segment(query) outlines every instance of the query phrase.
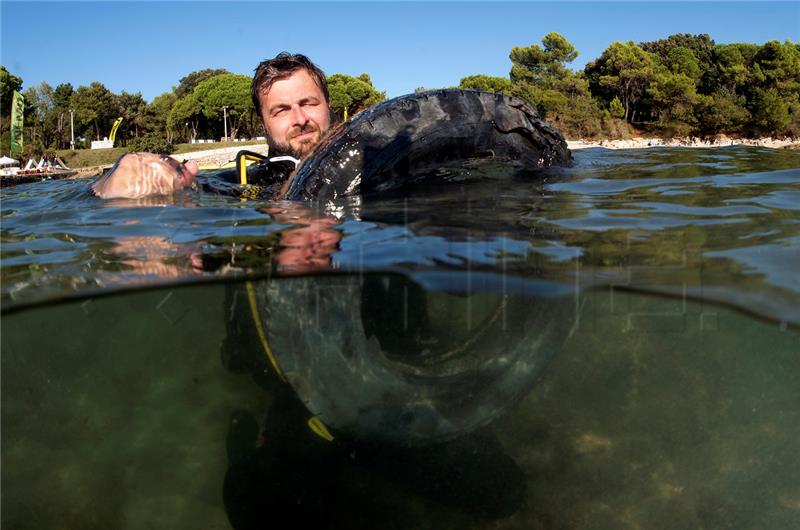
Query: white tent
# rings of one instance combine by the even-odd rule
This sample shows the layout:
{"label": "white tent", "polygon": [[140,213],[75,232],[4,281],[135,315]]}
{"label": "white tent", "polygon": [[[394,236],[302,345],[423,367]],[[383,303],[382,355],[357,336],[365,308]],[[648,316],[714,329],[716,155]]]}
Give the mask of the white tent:
{"label": "white tent", "polygon": [[3,156],[1,157],[0,158],[0,167],[4,167],[19,166],[20,162],[15,159],[9,157]]}

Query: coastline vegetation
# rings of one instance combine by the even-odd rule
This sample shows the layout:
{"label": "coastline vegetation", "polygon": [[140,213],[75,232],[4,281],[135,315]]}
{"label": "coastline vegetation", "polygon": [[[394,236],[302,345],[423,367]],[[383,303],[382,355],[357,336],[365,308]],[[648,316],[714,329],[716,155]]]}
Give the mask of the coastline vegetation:
{"label": "coastline vegetation", "polygon": [[[722,135],[740,138],[800,137],[800,45],[790,42],[717,44],[707,35],[679,34],[651,42],[614,42],[597,58],[576,72],[566,66],[577,58],[579,52],[563,35],[549,32],[539,44],[510,49],[511,69],[507,78],[477,74],[462,78],[458,86],[519,96],[535,105],[541,116],[570,138],[595,139],[617,139],[643,135],[665,138],[693,136],[711,138]],[[226,128],[230,138],[253,138],[265,134],[250,99],[250,77],[218,69],[206,69],[189,73],[171,90],[146,103],[140,93],[113,93],[98,81],[75,89],[69,82],[53,87],[45,82],[22,90],[23,80],[0,66],[0,152],[8,153],[10,140],[8,109],[13,91],[22,91],[26,99],[24,157],[70,149],[70,110],[74,121],[76,148],[86,148],[93,139],[107,137],[116,118],[123,117],[114,151],[147,150],[181,153],[174,146],[196,139],[221,138]],[[333,111],[350,116],[386,98],[366,73],[356,77],[343,74],[332,74],[328,78]],[[207,144],[199,144],[198,149],[212,148]]]}
{"label": "coastline vegetation", "polygon": [[508,79],[479,75],[462,78],[460,87],[497,91],[516,95],[534,104],[544,119],[572,138],[621,138],[638,133],[665,138],[692,136],[711,137],[724,134],[735,137],[800,137],[800,45],[789,42],[770,41],[762,45],[740,43],[718,45],[707,35],[676,34],[650,43],[614,42],[596,59],[588,63],[582,71],[574,72],[565,66],[578,56],[578,52],[568,40],[558,33],[551,33],[542,38],[542,46],[514,47],[510,53],[512,66]]}

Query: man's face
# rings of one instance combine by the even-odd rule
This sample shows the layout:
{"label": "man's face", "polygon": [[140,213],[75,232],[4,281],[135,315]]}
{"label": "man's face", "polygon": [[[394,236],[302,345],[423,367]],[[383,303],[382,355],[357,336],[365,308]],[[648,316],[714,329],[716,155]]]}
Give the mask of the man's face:
{"label": "man's face", "polygon": [[330,126],[330,115],[329,108],[322,91],[306,69],[300,69],[286,77],[275,81],[266,93],[260,93],[261,117],[272,147],[301,158],[309,154]]}

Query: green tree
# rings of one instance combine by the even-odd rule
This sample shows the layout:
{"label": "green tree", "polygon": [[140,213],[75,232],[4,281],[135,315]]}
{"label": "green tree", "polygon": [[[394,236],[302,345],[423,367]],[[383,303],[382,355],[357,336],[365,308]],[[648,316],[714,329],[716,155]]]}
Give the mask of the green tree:
{"label": "green tree", "polygon": [[14,91],[20,91],[23,84],[23,80],[7,71],[5,67],[0,64],[0,152],[6,153],[10,152],[10,112],[12,99]]}
{"label": "green tree", "polygon": [[697,93],[695,80],[683,73],[674,73],[664,70],[657,74],[652,84],[647,90],[653,101],[653,106],[659,117],[659,124],[664,125],[670,125],[677,128],[677,132],[682,135],[690,133],[697,122],[695,115],[695,106],[699,104],[701,99]]}
{"label": "green tree", "polygon": [[81,86],[70,96],[70,105],[74,112],[76,123],[80,129],[92,128],[96,139],[101,139],[101,130],[110,132],[113,122],[117,117],[117,107],[114,95],[102,83],[93,82],[88,86]]}
{"label": "green tree", "polygon": [[567,77],[570,73],[565,64],[573,61],[578,57],[578,52],[570,42],[560,34],[553,32],[544,36],[542,40],[542,47],[535,44],[528,47],[513,47],[509,55],[513,65],[510,76],[512,81],[523,81],[542,86],[549,85],[556,81]]}
{"label": "green tree", "polygon": [[615,96],[613,100],[611,101],[609,106],[609,110],[612,116],[616,118],[624,118],[625,113],[625,109],[622,103],[619,98],[620,97]]}
{"label": "green tree", "polygon": [[69,145],[70,122],[69,103],[72,91],[71,84],[62,84],[53,89],[47,82],[43,82],[38,85],[27,89],[24,93],[26,100],[25,121],[28,129],[26,133],[27,143],[36,142],[40,151],[65,147]]}
{"label": "green tree", "polygon": [[571,73],[563,63],[573,61],[578,54],[573,45],[561,35],[553,32],[542,37],[542,47],[536,44],[526,47],[513,47],[509,55],[512,65],[510,76],[513,94],[526,100],[535,105],[544,119],[552,118],[561,111],[565,110],[568,104],[568,98],[560,91],[560,85],[571,77]]}
{"label": "green tree", "polygon": [[667,64],[670,53],[674,48],[681,47],[690,50],[700,63],[708,66],[714,63],[714,53],[716,45],[708,34],[702,34],[694,35],[686,33],[682,34],[674,34],[660,40],[640,43],[640,47],[646,51],[655,54],[660,58],[662,63]]}
{"label": "green tree", "polygon": [[379,92],[373,85],[369,75],[365,73],[355,77],[344,74],[334,74],[327,77],[330,97],[330,105],[332,110],[342,116],[346,113],[352,115],[370,106],[378,103],[386,99],[386,92]]}
{"label": "green tree", "polygon": [[153,99],[147,108],[145,123],[145,127],[148,132],[162,137],[171,145],[174,139],[173,136],[174,132],[172,128],[168,126],[168,119],[170,111],[177,100],[177,96],[172,92],[166,92]]}
{"label": "green tree", "polygon": [[41,150],[48,148],[55,148],[57,141],[57,113],[54,89],[44,81],[38,85],[25,90],[24,95],[26,100],[25,121],[29,127],[28,142],[38,142]]}
{"label": "green tree", "polygon": [[254,109],[250,94],[251,78],[247,76],[234,74],[223,74],[206,79],[197,85],[193,94],[201,111],[208,123],[213,124],[217,131],[223,131],[223,107],[227,107],[227,112],[229,127],[229,136],[235,138],[242,124],[247,122]]}
{"label": "green tree", "polygon": [[740,92],[741,88],[748,84],[752,78],[752,61],[755,51],[753,51],[749,61],[746,61],[743,49],[740,45],[734,44],[728,45],[719,45],[715,47],[714,58],[717,73],[716,80],[717,89],[723,88],[729,93],[734,95]]}
{"label": "green tree", "polygon": [[558,33],[549,33],[542,38],[542,47],[536,44],[526,47],[513,47],[509,55],[512,65],[509,77],[512,85],[512,93],[534,104],[545,118],[550,114],[562,110],[567,103],[567,98],[560,90],[562,84],[574,76],[564,63],[573,61],[578,54],[573,45]]}
{"label": "green tree", "polygon": [[510,72],[511,93],[526,100],[535,105],[541,116],[569,134],[578,135],[582,137],[595,135],[599,132],[600,120],[598,107],[591,97],[585,77],[570,70],[566,65],[578,56],[578,52],[566,38],[557,33],[549,33],[542,38],[542,46],[534,44],[528,47],[513,47],[509,55],[513,65]]}
{"label": "green tree", "polygon": [[751,117],[745,106],[746,102],[744,96],[735,94],[723,87],[710,96],[703,96],[698,109],[698,118],[701,132],[706,135],[723,133],[732,134],[740,134],[744,131],[744,127]]}
{"label": "green tree", "polygon": [[56,86],[53,94],[55,106],[62,109],[68,109],[71,97],[74,91],[73,86],[69,83],[63,83]]}
{"label": "green tree", "polygon": [[71,83],[62,83],[55,87],[53,91],[54,119],[53,127],[55,129],[56,143],[56,148],[64,148],[69,146],[70,140],[70,99],[74,91]]}
{"label": "green tree", "polygon": [[766,90],[757,89],[753,100],[751,104],[752,108],[753,122],[758,132],[762,134],[777,135],[782,134],[792,121],[792,117],[789,112],[789,104],[779,94],[775,88],[770,88]]}
{"label": "green tree", "polygon": [[[123,118],[122,126],[123,138],[138,137],[146,122],[147,104],[139,92],[133,94],[122,91],[116,98],[118,110],[118,115]],[[129,134],[132,130],[133,134]]]}
{"label": "green tree", "polygon": [[756,54],[754,58],[754,72],[756,79],[760,81],[764,89],[776,89],[782,95],[800,92],[800,52],[789,40],[782,44],[777,41],[769,41]]}
{"label": "green tree", "polygon": [[698,82],[702,73],[699,61],[690,49],[682,46],[678,46],[669,50],[666,64],[672,73],[684,75],[695,82]]}
{"label": "green tree", "polygon": [[[714,79],[715,75],[714,58],[715,42],[706,34],[695,35],[689,34],[676,34],[656,41],[639,43],[641,48],[657,57],[658,62],[666,66],[675,73],[683,73],[696,80],[699,92],[706,94],[712,92],[714,88]],[[675,61],[685,54],[684,50],[691,52],[699,70],[696,74],[674,68]],[[681,49],[676,58],[674,50]]]}
{"label": "green tree", "polygon": [[23,83],[22,79],[10,73],[4,66],[0,65],[0,116],[5,116],[4,112],[7,112],[11,105],[12,96],[14,91],[20,91]]}
{"label": "green tree", "polygon": [[585,71],[591,92],[609,102],[616,96],[620,98],[625,109],[624,119],[635,122],[636,112],[636,105],[645,93],[655,75],[654,67],[656,63],[653,56],[637,45],[632,42],[623,43],[615,42],[603,52],[600,58],[587,64]]}
{"label": "green tree", "polygon": [[459,88],[480,90],[488,92],[499,93],[510,95],[512,92],[512,84],[509,78],[489,76],[480,74],[465,77],[460,80]]}
{"label": "green tree", "polygon": [[193,93],[189,94],[176,100],[168,115],[167,122],[169,128],[173,131],[183,131],[184,138],[193,140],[197,138],[199,126],[202,116],[202,109],[200,103]]}
{"label": "green tree", "polygon": [[175,94],[179,99],[192,93],[201,82],[212,77],[225,74],[230,74],[230,72],[224,69],[209,69],[211,68],[192,72],[180,79],[179,84],[174,90]]}

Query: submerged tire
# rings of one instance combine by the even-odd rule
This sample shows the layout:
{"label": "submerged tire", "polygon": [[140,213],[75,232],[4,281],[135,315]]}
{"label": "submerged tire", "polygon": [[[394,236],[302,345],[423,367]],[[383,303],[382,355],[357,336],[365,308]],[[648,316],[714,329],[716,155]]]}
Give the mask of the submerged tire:
{"label": "submerged tire", "polygon": [[570,298],[546,298],[486,292],[469,295],[425,290],[417,283],[400,275],[366,275],[286,278],[261,283],[253,289],[257,313],[276,366],[310,414],[322,421],[339,438],[408,447],[439,443],[464,436],[500,418],[527,395],[551,358],[561,349],[573,325],[574,300]]}
{"label": "submerged tire", "polygon": [[563,136],[541,120],[532,105],[516,97],[469,90],[441,90],[403,96],[380,104],[360,114],[340,127],[318,145],[314,152],[299,168],[284,197],[291,200],[331,200],[338,197],[396,190],[417,184],[465,179],[464,170],[487,162],[501,164],[523,172],[530,172],[544,167],[570,165],[571,156]]}

